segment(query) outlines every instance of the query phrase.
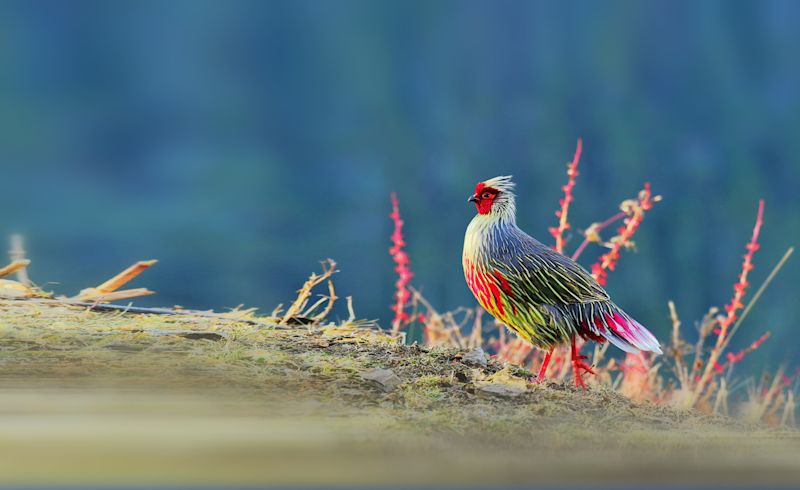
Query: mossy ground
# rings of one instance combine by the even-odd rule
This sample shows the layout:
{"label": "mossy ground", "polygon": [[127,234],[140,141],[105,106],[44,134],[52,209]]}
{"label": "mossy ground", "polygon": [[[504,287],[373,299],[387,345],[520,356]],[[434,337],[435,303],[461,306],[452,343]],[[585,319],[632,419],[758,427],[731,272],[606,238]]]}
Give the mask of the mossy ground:
{"label": "mossy ground", "polygon": [[[337,483],[565,483],[666,482],[773,483],[800,482],[800,436],[797,432],[747,425],[724,418],[631,402],[618,394],[601,388],[583,392],[564,384],[524,385],[527,372],[512,369],[505,381],[523,389],[517,397],[497,397],[479,388],[504,367],[491,360],[485,368],[464,363],[456,350],[400,345],[377,331],[349,326],[256,326],[225,319],[190,316],[163,316],[92,312],[80,308],[15,301],[0,302],[0,483]],[[391,368],[402,383],[388,393],[361,377],[373,368]]]}

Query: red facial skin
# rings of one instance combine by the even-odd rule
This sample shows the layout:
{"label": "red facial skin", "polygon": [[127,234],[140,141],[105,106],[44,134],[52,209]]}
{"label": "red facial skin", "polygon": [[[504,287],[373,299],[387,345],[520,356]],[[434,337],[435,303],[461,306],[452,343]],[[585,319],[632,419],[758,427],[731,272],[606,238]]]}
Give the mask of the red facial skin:
{"label": "red facial skin", "polygon": [[491,213],[491,208],[494,201],[500,191],[494,188],[486,186],[482,181],[476,185],[475,193],[472,199],[474,200],[478,213],[483,215]]}

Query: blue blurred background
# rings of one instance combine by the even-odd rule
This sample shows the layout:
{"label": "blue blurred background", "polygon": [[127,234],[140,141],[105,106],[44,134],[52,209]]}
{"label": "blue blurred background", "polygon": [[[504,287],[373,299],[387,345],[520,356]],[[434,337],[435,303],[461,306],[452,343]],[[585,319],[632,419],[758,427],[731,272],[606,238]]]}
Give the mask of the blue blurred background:
{"label": "blue blurred background", "polygon": [[[754,220],[758,197],[766,198],[766,218],[752,279],[757,285],[800,232],[800,92],[800,3],[791,1],[524,2],[520,1],[184,1],[5,1],[0,4],[0,157],[2,164],[0,233],[23,232],[32,258],[31,277],[47,289],[69,294],[100,282],[137,259],[158,258],[161,262],[135,282],[159,292],[136,303],[222,309],[243,303],[267,311],[288,300],[321,258],[332,257],[339,261],[338,293],[354,296],[357,314],[389,323],[394,277],[389,255],[389,193],[399,193],[416,284],[441,310],[474,303],[463,281],[459,260],[464,229],[475,211],[465,201],[477,180],[512,173],[518,182],[520,226],[546,242],[577,137],[586,145],[570,220],[577,230],[613,214],[620,200],[634,196],[646,180],[665,198],[647,217],[637,236],[638,253],[625,255],[607,285],[620,304],[663,338],[669,330],[666,302],[674,298],[686,325],[728,300]],[[753,357],[765,366],[800,355],[792,340],[800,310],[797,259],[782,272],[738,336],[742,346],[769,328],[775,336]],[[602,251],[586,253],[585,266]]]}

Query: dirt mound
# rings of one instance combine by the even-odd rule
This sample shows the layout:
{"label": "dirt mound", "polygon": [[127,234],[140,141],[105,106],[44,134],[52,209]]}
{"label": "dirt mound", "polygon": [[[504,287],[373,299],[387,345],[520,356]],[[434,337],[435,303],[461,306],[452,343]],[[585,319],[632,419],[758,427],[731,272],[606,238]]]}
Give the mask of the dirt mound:
{"label": "dirt mound", "polygon": [[609,390],[580,391],[567,384],[528,384],[529,373],[497,363],[480,353],[401,345],[377,331],[354,324],[283,326],[235,313],[226,317],[137,315],[88,311],[80,308],[4,300],[0,304],[0,411],[0,448],[0,482],[245,483],[361,483],[732,482],[796,482],[800,476],[800,438],[797,433],[750,426],[727,419],[633,402]]}

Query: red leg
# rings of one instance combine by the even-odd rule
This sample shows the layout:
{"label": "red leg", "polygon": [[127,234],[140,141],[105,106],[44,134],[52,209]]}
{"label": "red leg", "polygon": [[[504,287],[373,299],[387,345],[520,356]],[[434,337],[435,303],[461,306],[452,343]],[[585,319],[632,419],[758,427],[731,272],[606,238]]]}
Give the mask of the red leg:
{"label": "red leg", "polygon": [[588,357],[579,354],[576,345],[576,339],[574,336],[571,341],[571,349],[573,369],[576,386],[581,388],[586,389],[585,385],[582,378],[582,374],[581,370],[595,375],[595,373],[590,366],[582,361]]}
{"label": "red leg", "polygon": [[545,354],[540,368],[536,377],[535,383],[539,383],[545,379],[547,369],[555,346],[550,348]]}

